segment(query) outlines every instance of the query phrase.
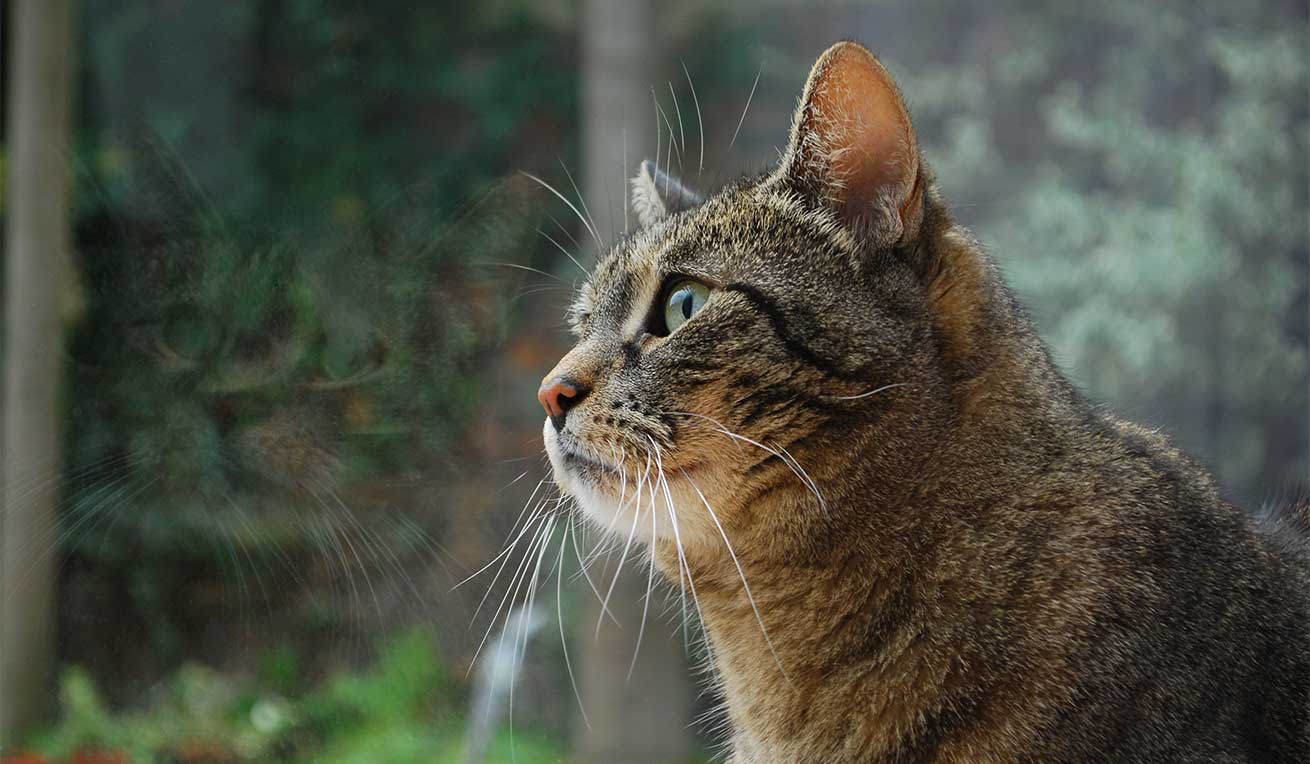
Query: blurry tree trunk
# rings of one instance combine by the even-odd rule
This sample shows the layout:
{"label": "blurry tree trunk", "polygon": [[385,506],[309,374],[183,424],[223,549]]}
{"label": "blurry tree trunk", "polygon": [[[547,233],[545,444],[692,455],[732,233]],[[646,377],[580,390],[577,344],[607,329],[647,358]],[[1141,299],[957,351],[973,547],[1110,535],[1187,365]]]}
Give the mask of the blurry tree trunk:
{"label": "blurry tree trunk", "polygon": [[7,228],[5,281],[3,510],[0,524],[0,744],[9,745],[17,732],[44,714],[53,695],[51,684],[55,634],[54,610],[56,571],[53,531],[59,490],[28,490],[35,477],[43,481],[57,476],[60,457],[58,405],[61,350],[61,288],[69,263],[69,174],[72,35],[72,14],[70,0],[15,0],[12,7],[10,44],[15,45],[8,91]]}
{"label": "blurry tree trunk", "polygon": [[[582,762],[606,763],[687,761],[692,743],[689,729],[691,694],[681,643],[668,638],[672,630],[658,603],[653,603],[639,656],[628,679],[646,588],[645,572],[635,558],[628,560],[609,606],[624,628],[620,630],[607,620],[598,637],[593,637],[601,606],[587,591],[589,604],[578,627],[580,689],[591,727],[577,720],[575,753]],[[650,4],[644,0],[625,2],[586,0],[579,9],[582,51],[584,195],[603,239],[623,230],[627,180],[645,154],[654,151],[654,114],[650,93],[656,49]]]}

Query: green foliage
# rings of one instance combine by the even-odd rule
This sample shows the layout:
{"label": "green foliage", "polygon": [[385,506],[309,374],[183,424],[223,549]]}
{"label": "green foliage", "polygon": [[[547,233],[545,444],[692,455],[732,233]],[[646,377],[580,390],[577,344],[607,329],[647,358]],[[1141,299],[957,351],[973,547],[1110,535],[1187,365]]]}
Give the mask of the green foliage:
{"label": "green foliage", "polygon": [[[147,707],[117,714],[107,708],[87,673],[76,667],[66,671],[61,681],[61,717],[57,726],[33,738],[33,749],[59,762],[82,750],[110,751],[127,754],[133,762],[198,760],[202,755],[223,761],[351,764],[457,762],[461,751],[463,724],[450,706],[451,692],[430,631],[415,628],[382,643],[372,669],[332,677],[324,686],[301,694],[283,692],[293,672],[294,657],[280,650],[264,660],[278,678],[275,683],[227,678],[201,666],[186,665],[157,691]],[[560,760],[561,750],[540,736],[519,732],[513,741],[513,760],[527,764]],[[506,731],[492,751],[492,761],[511,761],[510,738]]]}
{"label": "green foliage", "polygon": [[568,148],[576,88],[571,66],[559,64],[560,33],[532,24],[526,8],[493,15],[448,5],[384,2],[365,6],[333,0],[251,0],[225,4],[91,1],[82,15],[82,101],[78,113],[78,267],[87,309],[70,338],[65,548],[97,570],[131,578],[131,601],[162,657],[173,659],[186,639],[171,602],[218,569],[240,590],[248,577],[300,575],[306,556],[353,552],[357,568],[382,567],[397,529],[387,502],[358,517],[352,495],[367,493],[370,483],[417,481],[449,456],[485,388],[477,378],[508,320],[510,279],[473,261],[528,261],[534,252],[535,209],[517,184],[494,182],[515,167],[525,135],[558,133],[551,154]]}

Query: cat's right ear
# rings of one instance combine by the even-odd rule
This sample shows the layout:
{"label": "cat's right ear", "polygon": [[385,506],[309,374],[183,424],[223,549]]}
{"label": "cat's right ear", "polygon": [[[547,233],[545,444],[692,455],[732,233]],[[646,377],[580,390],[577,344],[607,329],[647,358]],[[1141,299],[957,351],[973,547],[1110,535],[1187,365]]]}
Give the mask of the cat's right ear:
{"label": "cat's right ear", "polygon": [[677,179],[666,173],[650,160],[643,160],[637,174],[631,181],[632,205],[642,226],[648,226],[669,215],[696,206],[702,202],[701,196],[687,188]]}
{"label": "cat's right ear", "polygon": [[793,121],[789,147],[774,178],[787,182],[811,199],[830,208],[847,225],[882,244],[895,245],[914,236],[921,220],[924,182],[914,131],[900,92],[889,73],[872,53],[854,41],[835,44],[820,56],[810,74]]}

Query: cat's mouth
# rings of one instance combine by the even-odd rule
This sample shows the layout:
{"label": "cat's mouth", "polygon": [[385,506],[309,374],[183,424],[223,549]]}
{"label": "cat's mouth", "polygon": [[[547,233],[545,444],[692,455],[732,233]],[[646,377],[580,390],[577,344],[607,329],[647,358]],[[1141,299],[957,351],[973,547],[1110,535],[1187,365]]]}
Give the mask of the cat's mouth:
{"label": "cat's mouth", "polygon": [[592,477],[609,476],[618,476],[622,473],[619,467],[599,458],[571,437],[561,433],[555,440],[561,460],[569,470],[580,475]]}
{"label": "cat's mouth", "polygon": [[674,466],[653,460],[643,466],[639,464],[619,462],[617,455],[612,459],[607,459],[595,453],[595,451],[565,432],[556,434],[553,441],[559,466],[574,476],[579,477],[596,486],[607,484],[618,485],[618,481],[643,481],[654,480],[662,472],[666,479],[685,478],[691,473],[697,472],[702,465],[696,464]]}

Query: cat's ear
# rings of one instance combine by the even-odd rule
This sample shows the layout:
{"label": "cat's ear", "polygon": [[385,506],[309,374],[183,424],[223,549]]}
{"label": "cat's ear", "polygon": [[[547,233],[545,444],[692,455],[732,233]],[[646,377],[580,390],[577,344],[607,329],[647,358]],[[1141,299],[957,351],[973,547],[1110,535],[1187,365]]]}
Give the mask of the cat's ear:
{"label": "cat's ear", "polygon": [[789,146],[777,175],[794,185],[801,193],[829,207],[862,235],[876,237],[880,243],[892,245],[914,237],[922,217],[924,182],[913,126],[900,92],[889,73],[872,53],[857,43],[841,41],[822,54],[811,71],[793,121]]}
{"label": "cat's ear", "polygon": [[643,160],[637,174],[631,181],[632,205],[642,226],[647,226],[671,214],[685,210],[700,204],[702,200],[701,196],[687,188],[677,179],[666,173],[650,160]]}

